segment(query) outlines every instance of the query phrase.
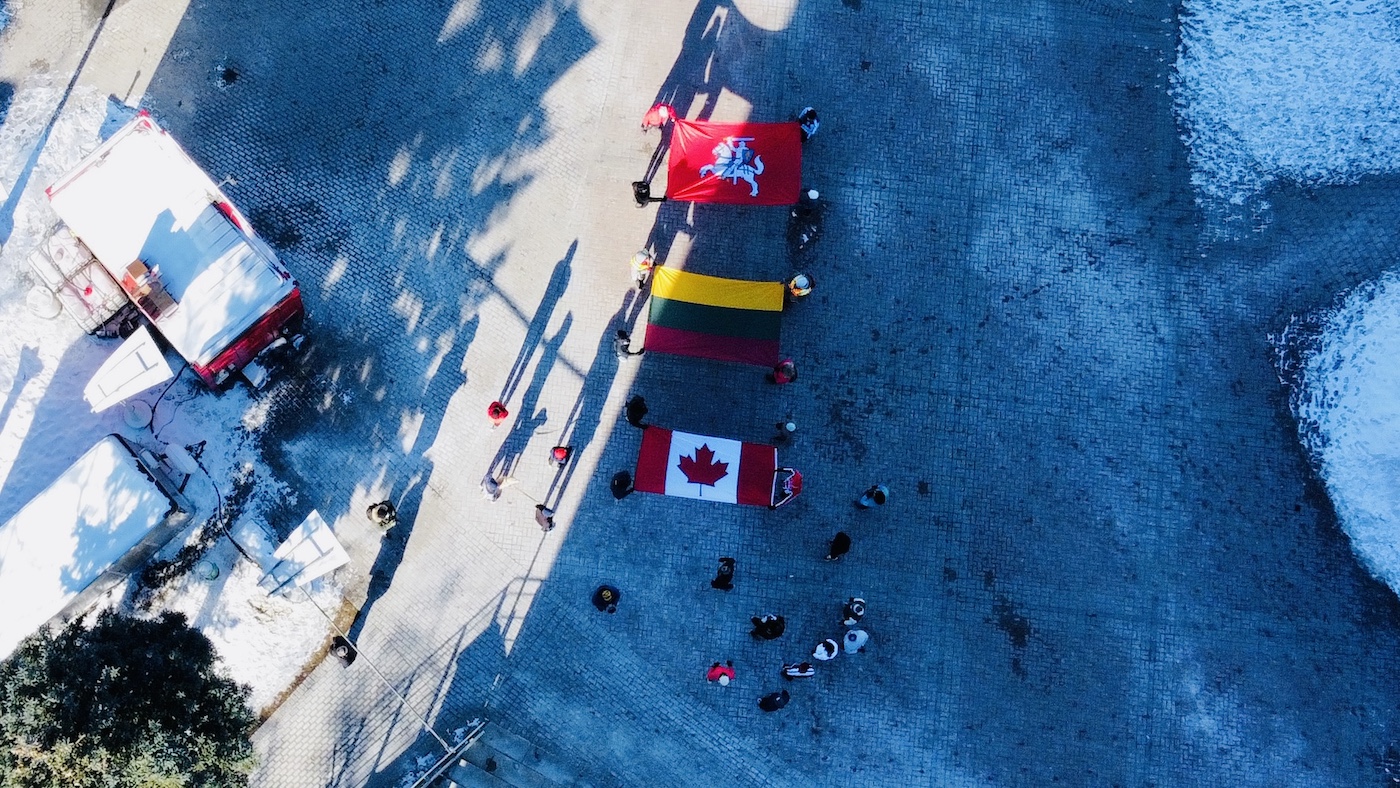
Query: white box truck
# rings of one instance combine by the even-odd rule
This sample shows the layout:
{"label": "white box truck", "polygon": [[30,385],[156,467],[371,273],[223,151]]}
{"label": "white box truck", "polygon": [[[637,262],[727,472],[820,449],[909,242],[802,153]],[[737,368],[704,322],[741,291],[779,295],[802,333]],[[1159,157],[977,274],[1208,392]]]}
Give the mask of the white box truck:
{"label": "white box truck", "polygon": [[304,310],[298,283],[221,189],[149,115],[143,111],[46,191],[52,207],[74,237],[86,247],[151,325],[211,388],[220,386],[247,367],[249,378],[262,377],[261,366],[249,363],[270,347],[298,343]]}

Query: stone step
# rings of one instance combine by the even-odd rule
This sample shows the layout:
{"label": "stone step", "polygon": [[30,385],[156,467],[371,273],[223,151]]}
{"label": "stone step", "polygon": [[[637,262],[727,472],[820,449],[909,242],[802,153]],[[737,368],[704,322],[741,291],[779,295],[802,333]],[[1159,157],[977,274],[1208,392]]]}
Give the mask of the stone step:
{"label": "stone step", "polygon": [[499,778],[504,784],[517,788],[559,788],[561,784],[533,770],[528,763],[523,763],[488,746],[484,746],[478,743],[466,751],[463,756],[465,760],[484,772]]}
{"label": "stone step", "polygon": [[453,766],[448,770],[445,783],[448,788],[509,788],[509,784],[493,774],[488,773],[464,760]]}
{"label": "stone step", "polygon": [[[513,761],[546,779],[540,786],[573,786],[579,781],[580,773],[560,759],[542,750],[523,738],[488,723],[474,745],[465,754],[466,758],[479,765],[484,762],[486,756],[482,756],[479,764],[474,750],[490,750]],[[538,788],[534,783],[520,788]]]}

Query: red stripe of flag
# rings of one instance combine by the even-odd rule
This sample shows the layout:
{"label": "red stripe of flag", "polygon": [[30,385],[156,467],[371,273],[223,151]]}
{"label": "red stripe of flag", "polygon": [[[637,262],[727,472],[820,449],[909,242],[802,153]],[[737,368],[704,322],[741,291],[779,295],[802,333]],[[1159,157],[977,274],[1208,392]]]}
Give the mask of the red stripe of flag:
{"label": "red stripe of flag", "polygon": [[744,442],[742,446],[737,491],[737,503],[741,504],[769,506],[772,502],[772,486],[777,463],[776,446],[756,444]]}
{"label": "red stripe of flag", "polygon": [[652,324],[647,326],[644,347],[649,351],[666,353],[769,367],[776,365],[782,359],[779,340],[769,340],[728,337],[681,329],[671,328]]}
{"label": "red stripe of flag", "polygon": [[642,445],[639,453],[634,482],[634,490],[664,495],[666,491],[666,481],[670,454],[671,430],[652,426],[644,428]]}

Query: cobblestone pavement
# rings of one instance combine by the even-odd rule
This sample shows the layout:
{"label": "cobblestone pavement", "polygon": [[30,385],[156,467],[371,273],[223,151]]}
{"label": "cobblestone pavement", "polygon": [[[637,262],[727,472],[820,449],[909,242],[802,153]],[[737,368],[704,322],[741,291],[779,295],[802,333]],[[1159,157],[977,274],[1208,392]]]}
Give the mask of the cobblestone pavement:
{"label": "cobblestone pavement", "polygon": [[[1195,203],[1166,88],[1178,27],[1173,6],[1159,0],[1067,0],[1006,4],[839,0],[648,3],[545,0],[307,4],[192,0],[150,80],[145,102],[229,188],[305,284],[314,338],[301,367],[282,376],[267,451],[276,471],[299,490],[278,528],[317,506],[355,547],[361,662],[321,665],[260,730],[258,786],[393,784],[413,757],[433,751],[414,710],[445,732],[481,714],[571,760],[603,785],[1380,785],[1397,718],[1397,599],[1360,570],[1303,456],[1271,363],[1268,332],[1390,265],[1399,182],[1380,178],[1346,189],[1277,192],[1265,221],[1220,241]],[[640,114],[658,96],[703,117],[780,120],[805,102],[821,107],[824,127],[805,152],[807,179],[831,205],[812,257],[788,261],[782,211],[671,204],[637,211],[628,194],[658,137],[637,132]],[[799,265],[817,276],[817,292],[786,318],[784,345],[802,370],[799,383],[778,389],[746,369],[649,355],[621,367],[610,352],[611,330],[641,313],[624,261],[648,239],[670,264],[717,275],[776,279]],[[606,479],[634,461],[640,435],[619,418],[629,393],[644,393],[656,424],[758,441],[779,417],[792,416],[800,436],[781,458],[805,472],[807,493],[777,513],[638,494],[614,504]],[[777,669],[837,630],[840,602],[853,593],[869,599],[872,649],[826,666],[780,714],[762,715],[755,698],[782,685]],[[383,494],[399,502],[403,522],[378,549],[357,512]],[[789,632],[775,644],[750,641],[746,618],[768,610],[787,615]],[[725,595],[707,585],[719,554],[738,558],[737,589]],[[874,480],[892,486],[889,506],[861,513],[850,500]],[[598,615],[587,596],[603,580],[623,589],[619,613]],[[495,504],[482,501],[477,481],[491,469],[518,479]],[[740,678],[726,689],[703,683],[704,666],[733,658]],[[838,528],[854,535],[854,551],[839,564],[819,560]],[[544,536],[531,520],[536,499],[557,505],[561,527]],[[555,442],[579,448],[577,464],[558,474],[544,460]],[[482,411],[499,396],[514,415],[493,432]],[[412,706],[402,707],[374,674],[376,666]]]}

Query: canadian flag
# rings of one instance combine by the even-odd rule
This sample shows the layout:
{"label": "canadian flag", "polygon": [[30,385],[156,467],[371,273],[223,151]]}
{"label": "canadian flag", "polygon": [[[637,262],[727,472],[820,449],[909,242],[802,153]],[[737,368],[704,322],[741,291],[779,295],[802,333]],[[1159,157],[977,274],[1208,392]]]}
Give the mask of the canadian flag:
{"label": "canadian flag", "polygon": [[644,431],[633,487],[638,491],[719,502],[769,506],[772,502],[774,472],[777,466],[777,452],[775,446],[740,442],[736,440],[699,435],[649,426]]}

